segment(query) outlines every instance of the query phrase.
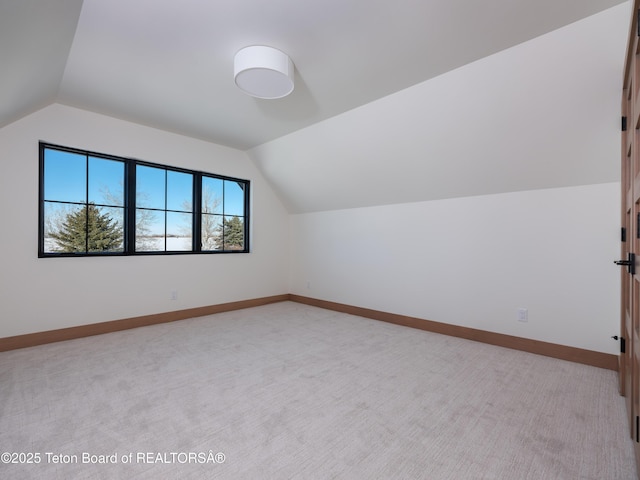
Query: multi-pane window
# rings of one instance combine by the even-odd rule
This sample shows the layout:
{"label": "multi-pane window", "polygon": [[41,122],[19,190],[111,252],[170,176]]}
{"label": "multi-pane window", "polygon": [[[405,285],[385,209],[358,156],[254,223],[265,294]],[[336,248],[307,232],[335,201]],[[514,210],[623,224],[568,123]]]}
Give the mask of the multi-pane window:
{"label": "multi-pane window", "polygon": [[47,149],[46,158],[42,175],[46,180],[43,185],[43,231],[44,235],[42,248],[44,253],[58,253],[81,254],[119,252],[124,252],[124,223],[125,215],[123,190],[125,166],[124,162],[61,150]]}
{"label": "multi-pane window", "polygon": [[201,214],[201,241],[202,249],[207,251],[226,250],[231,251],[244,249],[246,232],[245,223],[245,216],[243,212],[244,199],[248,185],[241,181],[203,176],[202,181]]}
{"label": "multi-pane window", "polygon": [[193,190],[194,174],[143,165],[136,165],[136,206],[135,247],[136,251],[193,251]]}
{"label": "multi-pane window", "polygon": [[236,252],[248,252],[248,223],[249,181],[143,162],[40,143],[40,191],[39,256],[127,255],[138,254]]}

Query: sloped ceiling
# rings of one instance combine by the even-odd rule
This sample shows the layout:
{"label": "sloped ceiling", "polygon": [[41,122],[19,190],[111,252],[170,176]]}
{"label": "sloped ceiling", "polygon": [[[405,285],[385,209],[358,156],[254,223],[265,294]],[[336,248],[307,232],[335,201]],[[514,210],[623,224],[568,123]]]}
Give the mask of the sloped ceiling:
{"label": "sloped ceiling", "polygon": [[275,188],[290,212],[300,213],[550,188],[586,185],[619,181],[620,123],[620,100],[629,11],[626,5],[621,5],[472,63],[249,150],[249,154]]}
{"label": "sloped ceiling", "polygon": [[62,78],[70,51],[82,5],[82,0],[54,0],[50,1],[32,0],[2,0],[0,4],[0,90],[0,127],[8,124],[47,105],[57,101]]}
{"label": "sloped ceiling", "polygon": [[[258,146],[274,141],[423,82],[625,2],[618,0],[488,0],[481,2],[473,0],[347,0],[302,1],[278,0],[183,0],[179,2],[164,0],[5,0],[0,3],[0,127],[51,103],[59,103],[249,151],[257,163],[271,161]],[[264,43],[289,53],[296,67],[296,88],[290,96],[279,100],[260,100],[243,95],[233,84],[233,57],[241,47]],[[260,165],[292,211],[318,210],[331,205],[295,199],[297,186],[281,183],[268,165]],[[345,169],[356,171],[357,162]],[[409,168],[407,177],[415,176]],[[353,186],[355,179],[346,179]]]}

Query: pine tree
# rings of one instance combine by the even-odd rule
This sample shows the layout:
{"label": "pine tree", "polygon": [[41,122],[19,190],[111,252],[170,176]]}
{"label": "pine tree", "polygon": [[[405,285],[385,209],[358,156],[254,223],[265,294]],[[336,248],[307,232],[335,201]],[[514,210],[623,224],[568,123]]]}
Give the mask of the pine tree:
{"label": "pine tree", "polygon": [[222,224],[217,227],[216,242],[219,248],[224,248],[224,250],[240,250],[244,249],[244,223],[240,217],[225,217]]}
{"label": "pine tree", "polygon": [[60,252],[75,253],[110,251],[122,249],[123,237],[122,230],[115,220],[107,213],[102,214],[96,205],[90,204],[77,210],[67,214],[64,218],[58,230],[50,233],[50,237],[54,239]]}

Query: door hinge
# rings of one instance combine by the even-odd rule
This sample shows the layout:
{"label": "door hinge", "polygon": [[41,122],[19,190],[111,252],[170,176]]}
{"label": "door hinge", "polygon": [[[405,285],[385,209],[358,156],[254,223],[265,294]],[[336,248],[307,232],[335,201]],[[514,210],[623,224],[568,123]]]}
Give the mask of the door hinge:
{"label": "door hinge", "polygon": [[636,442],[639,443],[640,443],[640,416],[636,416],[636,427],[635,431],[636,435]]}
{"label": "door hinge", "polygon": [[626,343],[624,337],[620,337],[616,335],[615,335],[611,337],[611,338],[617,341],[618,340],[620,340],[620,353],[622,354],[626,353]]}
{"label": "door hinge", "polygon": [[627,118],[626,116],[622,116],[621,121],[621,128],[623,132],[627,130]]}
{"label": "door hinge", "polygon": [[623,227],[621,229],[621,242],[626,242],[626,229],[627,228]]}

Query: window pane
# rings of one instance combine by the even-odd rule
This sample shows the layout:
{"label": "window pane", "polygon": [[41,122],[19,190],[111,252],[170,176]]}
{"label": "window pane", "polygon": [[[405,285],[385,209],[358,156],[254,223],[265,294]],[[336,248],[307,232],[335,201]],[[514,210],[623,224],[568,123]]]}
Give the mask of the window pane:
{"label": "window pane", "polygon": [[87,251],[87,209],[86,205],[78,205],[70,203],[45,203],[45,225],[48,231],[45,235],[45,248],[52,252],[75,253],[82,253]]}
{"label": "window pane", "polygon": [[222,205],[223,180],[209,177],[202,177],[202,203],[201,208],[202,213],[219,214],[223,214]]}
{"label": "window pane", "polygon": [[44,200],[51,200],[73,202],[86,202],[86,157],[83,155],[50,149],[45,149],[44,168]]}
{"label": "window pane", "polygon": [[135,246],[136,251],[165,251],[165,217],[163,212],[158,212],[142,209],[136,209],[136,223]]}
{"label": "window pane", "polygon": [[188,251],[192,250],[192,234],[193,214],[187,213],[167,212],[167,251]]}
{"label": "window pane", "polygon": [[67,226],[67,220],[82,210],[82,206],[71,204],[45,202],[44,207],[44,252],[49,253],[70,252],[78,251],[70,246],[72,245],[81,245],[84,251],[84,232],[78,242],[69,242],[73,236],[71,236]]}
{"label": "window pane", "polygon": [[166,170],[164,169],[138,165],[136,168],[136,206],[140,207],[160,209],[165,209],[165,188]]}
{"label": "window pane", "polygon": [[89,190],[89,203],[117,206],[124,206],[124,163],[120,161],[111,160],[89,157],[89,173],[88,178]]}
{"label": "window pane", "polygon": [[193,177],[191,174],[172,171],[167,171],[167,209],[171,210],[192,212],[193,186]]}
{"label": "window pane", "polygon": [[123,230],[124,226],[124,209],[120,208],[106,207],[98,207],[89,204],[88,227],[88,239],[87,246],[89,252],[117,252],[123,250],[124,242]]}
{"label": "window pane", "polygon": [[220,250],[222,247],[222,217],[218,215],[203,214],[201,217],[201,251],[209,251]]}
{"label": "window pane", "polygon": [[240,217],[232,217],[224,216],[224,250],[240,250],[244,249],[244,220]]}
{"label": "window pane", "polygon": [[244,184],[237,182],[225,180],[224,183],[224,215],[236,215],[240,216],[244,215]]}
{"label": "window pane", "polygon": [[[136,246],[139,241],[141,246],[144,243],[142,238],[146,238],[151,236],[151,229],[153,224],[157,221],[157,217],[161,215],[161,213],[156,211],[143,209],[137,209],[136,212],[135,225],[136,223]],[[136,250],[138,250],[137,246]]]}

